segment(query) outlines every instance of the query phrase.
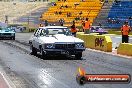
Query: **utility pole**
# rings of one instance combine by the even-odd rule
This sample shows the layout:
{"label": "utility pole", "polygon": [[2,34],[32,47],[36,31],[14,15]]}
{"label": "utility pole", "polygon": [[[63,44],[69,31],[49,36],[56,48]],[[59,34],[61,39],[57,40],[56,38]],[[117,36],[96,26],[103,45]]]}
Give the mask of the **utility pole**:
{"label": "utility pole", "polygon": [[9,16],[5,15],[5,23],[9,24],[8,23],[8,17]]}
{"label": "utility pole", "polygon": [[132,17],[129,17],[130,25],[130,29],[132,25],[131,26],[132,22],[131,24],[132,18]]}

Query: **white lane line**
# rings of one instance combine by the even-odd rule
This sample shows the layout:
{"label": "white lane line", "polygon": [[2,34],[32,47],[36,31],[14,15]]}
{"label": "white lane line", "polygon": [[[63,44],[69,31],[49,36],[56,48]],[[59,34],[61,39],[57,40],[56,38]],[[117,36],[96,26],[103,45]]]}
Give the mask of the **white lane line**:
{"label": "white lane line", "polygon": [[5,77],[3,73],[0,72],[1,75],[8,86],[10,88],[12,88],[9,83]]}

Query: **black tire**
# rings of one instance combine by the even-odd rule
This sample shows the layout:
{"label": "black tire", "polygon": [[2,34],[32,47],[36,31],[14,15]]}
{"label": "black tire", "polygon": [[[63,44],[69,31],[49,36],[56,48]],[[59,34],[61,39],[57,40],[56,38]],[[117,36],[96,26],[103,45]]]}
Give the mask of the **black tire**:
{"label": "black tire", "polygon": [[13,39],[11,40],[15,40],[15,36],[11,38]]}
{"label": "black tire", "polygon": [[75,54],[75,58],[79,60],[81,60],[82,54],[82,52],[80,53]]}
{"label": "black tire", "polygon": [[47,58],[47,54],[44,54],[46,53],[42,50],[44,49],[41,49],[41,57],[42,59],[46,59]]}
{"label": "black tire", "polygon": [[32,50],[31,54],[33,55],[37,55],[37,51],[36,48],[35,48],[32,46],[31,45]]}

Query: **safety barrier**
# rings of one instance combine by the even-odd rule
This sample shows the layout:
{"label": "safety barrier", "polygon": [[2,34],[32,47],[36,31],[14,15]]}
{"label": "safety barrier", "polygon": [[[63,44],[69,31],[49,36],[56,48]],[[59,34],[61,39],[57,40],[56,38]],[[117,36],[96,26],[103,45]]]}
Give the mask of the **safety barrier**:
{"label": "safety barrier", "polygon": [[112,52],[112,41],[110,37],[111,36],[99,35],[98,34],[98,33],[85,34],[82,32],[78,32],[76,36],[81,39],[84,40],[85,46],[87,48],[89,48],[103,51],[108,52]]}
{"label": "safety barrier", "polygon": [[125,55],[132,56],[132,44],[130,43],[121,43],[117,49],[117,53],[120,54]]}

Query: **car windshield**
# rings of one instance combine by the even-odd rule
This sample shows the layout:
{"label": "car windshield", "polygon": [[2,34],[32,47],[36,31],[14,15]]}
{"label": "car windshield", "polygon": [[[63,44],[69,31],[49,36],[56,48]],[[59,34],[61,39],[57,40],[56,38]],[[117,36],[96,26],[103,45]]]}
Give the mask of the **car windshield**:
{"label": "car windshield", "polygon": [[11,28],[7,27],[3,27],[2,30],[9,31],[15,31]]}
{"label": "car windshield", "polygon": [[72,34],[71,33],[68,28],[48,28],[44,30],[43,29],[43,33],[46,35],[50,35],[63,34],[68,36]]}

